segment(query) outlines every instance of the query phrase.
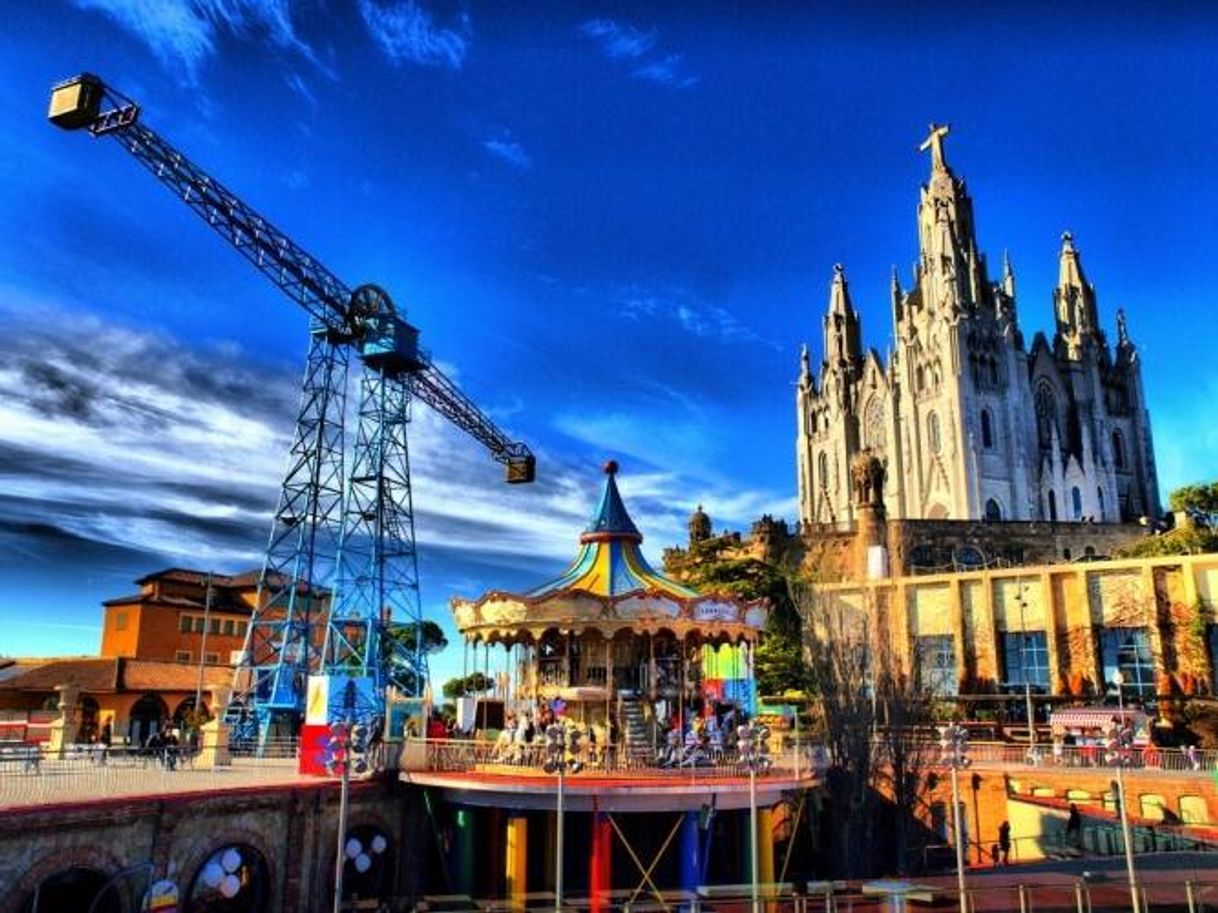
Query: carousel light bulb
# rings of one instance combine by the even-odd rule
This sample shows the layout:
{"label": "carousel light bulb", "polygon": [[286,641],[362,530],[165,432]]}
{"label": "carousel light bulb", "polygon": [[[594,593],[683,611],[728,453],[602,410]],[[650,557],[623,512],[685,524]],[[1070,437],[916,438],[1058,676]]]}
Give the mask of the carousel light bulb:
{"label": "carousel light bulb", "polygon": [[371,848],[374,853],[379,854],[384,852],[387,847],[387,842],[384,836],[380,834],[376,834],[371,841]]}
{"label": "carousel light bulb", "polygon": [[241,853],[234,847],[230,847],[224,851],[220,861],[223,869],[226,874],[235,872],[241,866]]}
{"label": "carousel light bulb", "polygon": [[362,853],[363,849],[361,842],[355,837],[348,839],[345,845],[345,852],[348,858],[355,859],[358,855]]}
{"label": "carousel light bulb", "polygon": [[223,878],[219,886],[219,892],[226,898],[232,899],[240,890],[242,884],[235,874],[229,874]]}

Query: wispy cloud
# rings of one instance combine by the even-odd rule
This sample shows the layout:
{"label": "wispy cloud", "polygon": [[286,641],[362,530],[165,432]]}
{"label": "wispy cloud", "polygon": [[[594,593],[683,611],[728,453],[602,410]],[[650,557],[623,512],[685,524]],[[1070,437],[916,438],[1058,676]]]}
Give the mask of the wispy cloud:
{"label": "wispy cloud", "polygon": [[407,63],[453,70],[462,69],[472,31],[470,18],[464,10],[457,10],[440,23],[434,13],[415,0],[401,0],[397,2],[385,2],[381,0],[360,0],[359,9],[370,34],[391,62],[395,64]]}
{"label": "wispy cloud", "polygon": [[700,81],[697,77],[684,74],[681,70],[682,55],[676,54],[669,54],[658,60],[653,61],[635,69],[631,73],[636,77],[661,84],[683,89],[695,86]]}
{"label": "wispy cloud", "polygon": [[760,343],[781,351],[783,346],[762,336],[723,307],[706,301],[692,290],[679,286],[667,286],[656,288],[635,284],[630,284],[611,291],[609,296],[618,304],[624,317],[635,321],[664,319],[675,321],[687,332],[699,338],[737,342]]}
{"label": "wispy cloud", "polygon": [[603,19],[595,19],[583,23],[580,27],[581,32],[587,36],[597,40],[606,55],[612,58],[626,58],[631,59],[643,56],[655,45],[658,35],[655,29],[642,31],[629,26],[620,25],[613,20]]}
{"label": "wispy cloud", "polygon": [[74,0],[79,7],[103,12],[147,44],[166,67],[181,67],[192,82],[201,64],[215,53],[217,36],[224,30],[236,35],[263,34],[276,46],[298,52],[310,60],[316,62],[312,49],[299,38],[292,23],[290,0]]}
{"label": "wispy cloud", "polygon": [[503,131],[500,135],[483,141],[483,147],[491,154],[517,168],[526,169],[531,166],[531,159],[521,143],[512,138],[509,132]]}
{"label": "wispy cloud", "polygon": [[650,57],[653,51],[657,51],[658,33],[656,29],[643,30],[608,19],[595,19],[583,22],[579,28],[581,33],[595,41],[607,58],[631,62],[631,76],[673,88],[688,89],[698,84],[699,78],[683,72],[681,54],[671,53]]}

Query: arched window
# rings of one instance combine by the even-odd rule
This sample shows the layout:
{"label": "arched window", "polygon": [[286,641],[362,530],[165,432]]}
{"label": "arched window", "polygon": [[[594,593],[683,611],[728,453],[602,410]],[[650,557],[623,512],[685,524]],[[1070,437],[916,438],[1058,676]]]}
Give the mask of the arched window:
{"label": "arched window", "polygon": [[271,887],[267,863],[259,851],[245,844],[231,844],[216,848],[197,870],[188,888],[186,909],[194,913],[264,913],[267,907]]}
{"label": "arched window", "polygon": [[818,455],[817,462],[817,469],[820,486],[822,490],[828,490],[829,486],[829,475],[827,454],[823,451]]}
{"label": "arched window", "polygon": [[1104,509],[1104,497],[1102,488],[1097,488],[1097,498],[1100,517],[1101,521],[1103,519]]}
{"label": "arched window", "polygon": [[1055,522],[1057,519],[1057,508],[1055,491],[1049,490],[1047,494],[1048,514],[1048,520]]}
{"label": "arched window", "polygon": [[994,497],[987,500],[985,507],[985,520],[995,522],[1002,520],[1002,514],[1001,507]]}
{"label": "arched window", "polygon": [[915,389],[919,392],[923,390],[925,385],[925,371],[923,365],[918,365],[915,370]]}
{"label": "arched window", "polygon": [[1112,441],[1113,459],[1114,467],[1119,470],[1125,468],[1125,450],[1123,436],[1119,429],[1114,429],[1112,433]]}
{"label": "arched window", "polygon": [[981,435],[983,448],[988,450],[994,446],[994,439],[991,415],[988,409],[982,409],[980,415]]}
{"label": "arched window", "polygon": [[1035,408],[1039,446],[1043,448],[1049,448],[1052,444],[1053,433],[1056,429],[1060,440],[1060,430],[1058,426],[1058,420],[1056,399],[1050,386],[1045,382],[1038,386],[1035,397]]}
{"label": "arched window", "polygon": [[939,453],[941,448],[941,442],[939,418],[936,412],[933,411],[928,414],[927,421],[927,433],[929,445],[933,453]]}
{"label": "arched window", "polygon": [[1071,490],[1071,501],[1073,520],[1081,520],[1082,516],[1082,501],[1080,489],[1075,485]]}
{"label": "arched window", "polygon": [[868,402],[864,410],[863,435],[863,442],[865,447],[869,448],[875,453],[882,456],[886,448],[886,434],[884,410],[883,405],[878,396],[873,396]]}

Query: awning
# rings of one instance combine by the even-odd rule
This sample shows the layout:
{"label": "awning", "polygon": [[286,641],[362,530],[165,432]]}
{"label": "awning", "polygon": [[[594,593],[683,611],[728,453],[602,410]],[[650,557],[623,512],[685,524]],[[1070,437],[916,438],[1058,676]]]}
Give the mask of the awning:
{"label": "awning", "polygon": [[[1122,717],[1120,709],[1107,707],[1091,707],[1089,708],[1073,708],[1054,711],[1050,716],[1050,725],[1054,727],[1075,728],[1107,728]],[[1145,713],[1139,710],[1124,709],[1124,720],[1135,728],[1143,728],[1149,719]]]}

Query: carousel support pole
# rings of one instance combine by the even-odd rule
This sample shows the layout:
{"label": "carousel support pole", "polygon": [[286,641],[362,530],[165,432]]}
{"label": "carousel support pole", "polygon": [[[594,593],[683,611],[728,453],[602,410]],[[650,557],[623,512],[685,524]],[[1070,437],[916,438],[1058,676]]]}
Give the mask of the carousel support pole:
{"label": "carousel support pole", "polygon": [[457,859],[455,867],[456,871],[457,893],[475,896],[475,861],[477,857],[475,834],[474,808],[469,807],[458,807],[455,814]]}
{"label": "carousel support pole", "polygon": [[604,724],[607,731],[609,727],[611,708],[611,698],[613,690],[613,643],[612,636],[606,640],[606,688],[605,711],[606,709]]}
{"label": "carousel support pole", "polygon": [[507,818],[506,858],[506,890],[511,908],[525,908],[525,895],[528,891],[526,878],[528,857],[527,849],[528,821],[524,811],[511,811]]}
{"label": "carousel support pole", "polygon": [[700,876],[700,857],[701,853],[700,840],[701,836],[700,823],[701,812],[697,810],[685,811],[682,827],[679,856],[680,864],[680,890],[693,894],[697,889]]}
{"label": "carousel support pole", "polygon": [[[757,827],[758,879],[762,885],[772,885],[774,881],[773,813],[773,809],[769,807],[757,809]],[[763,909],[768,910],[774,909],[774,903],[763,903]]]}
{"label": "carousel support pole", "polygon": [[613,834],[607,814],[597,811],[590,816],[592,829],[589,865],[589,913],[607,913],[612,908],[608,896],[613,889],[612,878],[612,858]]}
{"label": "carousel support pole", "polygon": [[687,659],[687,645],[686,634],[683,633],[680,640],[679,669],[678,721],[679,730],[683,744],[685,725],[685,698],[687,679],[686,671]]}

